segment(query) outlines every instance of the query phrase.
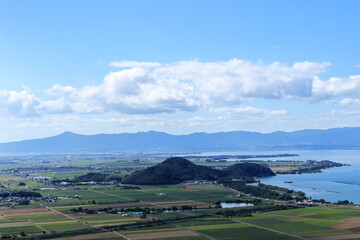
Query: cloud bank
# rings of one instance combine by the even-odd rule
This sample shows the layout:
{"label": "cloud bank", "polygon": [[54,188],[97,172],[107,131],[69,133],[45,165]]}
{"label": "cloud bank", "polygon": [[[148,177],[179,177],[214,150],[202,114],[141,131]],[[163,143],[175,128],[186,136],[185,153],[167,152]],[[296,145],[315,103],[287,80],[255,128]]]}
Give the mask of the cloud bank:
{"label": "cloud bank", "polygon": [[309,101],[318,101],[344,98],[343,104],[354,102],[360,97],[360,76],[352,76],[341,78],[333,77],[327,80],[321,80],[318,75],[325,72],[330,63],[302,62],[297,62],[291,65],[276,62],[268,64],[260,62],[254,62],[236,59],[226,61],[211,62],[187,61],[164,64],[153,62],[135,62],[131,61],[113,62],[108,65],[114,67],[123,68],[118,71],[110,72],[106,75],[101,83],[97,85],[88,85],[78,88],[56,84],[45,91],[47,95],[46,99],[42,99],[26,90],[20,92],[3,90],[0,91],[0,115],[4,116],[27,117],[41,116],[45,114],[62,114],[66,113],[89,114],[108,113],[141,114],[169,113],[182,111],[191,112],[201,109],[218,108],[218,111],[228,111],[230,106],[242,106],[237,108],[230,108],[238,114],[282,115],[287,113],[283,110],[270,111],[241,105],[244,100],[255,98]]}

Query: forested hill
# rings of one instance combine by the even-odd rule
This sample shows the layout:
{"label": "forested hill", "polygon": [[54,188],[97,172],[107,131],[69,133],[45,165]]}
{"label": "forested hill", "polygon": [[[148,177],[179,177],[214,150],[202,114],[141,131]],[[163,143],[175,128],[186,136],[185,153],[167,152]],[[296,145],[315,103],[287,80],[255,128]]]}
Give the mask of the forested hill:
{"label": "forested hill", "polygon": [[0,144],[0,153],[43,153],[48,154],[71,153],[100,153],[142,151],[160,152],[175,151],[213,151],[236,150],[277,150],[300,149],[360,149],[360,128],[334,128],[325,130],[304,130],[292,132],[282,132],[264,133],[240,131],[212,133],[196,133],[185,135],[173,135],[161,132],[154,132],[154,131],[134,133],[83,135],[68,132],[55,136],[41,139],[29,140]]}
{"label": "forested hill", "polygon": [[274,176],[275,175],[271,169],[267,167],[265,167],[259,164],[251,163],[237,163],[239,164],[235,164],[228,167],[223,170],[226,174],[231,176],[235,178],[238,177],[244,177],[248,176],[251,177],[255,177]]}
{"label": "forested hill", "polygon": [[179,157],[173,157],[175,158],[170,158],[159,164],[140,171],[135,172],[126,177],[122,181],[122,183],[129,184],[146,185],[169,184],[175,184],[180,183],[187,180],[208,180],[212,181],[216,180],[220,177],[224,176],[224,174],[221,170],[217,170],[209,167],[197,165],[186,159]]}
{"label": "forested hill", "polygon": [[197,165],[186,159],[181,157],[174,157],[168,159],[161,163],[143,170],[135,172],[129,175],[122,180],[122,183],[126,184],[145,185],[173,184],[177,184],[189,180],[203,180],[214,181],[223,177],[235,178],[250,177],[254,177],[273,176],[274,174],[270,168],[258,164],[250,163],[237,163],[223,170],[214,169],[210,167]]}

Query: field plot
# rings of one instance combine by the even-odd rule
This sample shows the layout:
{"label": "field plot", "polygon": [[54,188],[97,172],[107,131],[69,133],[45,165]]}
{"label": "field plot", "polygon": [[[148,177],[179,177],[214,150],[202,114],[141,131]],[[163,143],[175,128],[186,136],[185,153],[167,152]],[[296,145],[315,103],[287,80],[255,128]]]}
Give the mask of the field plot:
{"label": "field plot", "polygon": [[187,237],[192,236],[190,237],[199,236],[199,233],[194,232],[186,230],[181,230],[183,231],[177,231],[159,232],[146,233],[138,234],[126,235],[126,237],[130,240],[150,239],[162,239],[166,238],[183,237]]}
{"label": "field plot", "polygon": [[65,216],[54,212],[48,209],[44,208],[30,208],[28,209],[4,209],[0,210],[0,214],[4,217],[3,218],[0,223],[0,233],[3,235],[17,235],[22,233],[27,234],[32,234],[69,231],[83,229],[88,228],[87,226],[76,221],[72,220]]}
{"label": "field plot", "polygon": [[221,227],[212,228],[197,230],[199,232],[206,235],[216,239],[223,239],[234,240],[238,239],[247,240],[254,240],[252,239],[261,240],[271,240],[275,239],[280,240],[297,239],[294,237],[292,237],[278,233],[273,232],[268,230],[260,229],[255,227],[249,226],[243,225],[245,226],[231,226],[231,228],[226,227],[226,228]]}
{"label": "field plot", "polygon": [[0,226],[0,233],[2,236],[7,235],[16,235],[21,233],[22,232],[26,233],[27,234],[41,233],[43,231],[30,222],[13,222],[11,223],[1,223]]}
{"label": "field plot", "polygon": [[62,238],[54,238],[54,240],[104,240],[121,240],[126,239],[113,232],[104,232],[106,233],[102,233],[87,235],[83,235],[70,237]]}
{"label": "field plot", "polygon": [[88,228],[88,227],[75,221],[64,221],[62,222],[43,223],[39,223],[40,226],[47,230],[51,232],[52,231],[59,232],[75,230],[84,229]]}
{"label": "field plot", "polygon": [[218,201],[224,200],[229,200],[228,197],[234,195],[234,193],[230,191],[214,187],[213,185],[207,185],[202,188],[196,187],[189,187],[181,189],[171,189],[151,190],[147,189],[145,193],[153,193],[154,195],[158,195],[162,193],[165,193],[167,198],[180,199],[185,199],[199,202],[214,203]]}
{"label": "field plot", "polygon": [[360,222],[354,224],[354,216],[359,216],[360,210],[353,208],[320,207],[315,207],[311,208],[306,208],[282,211],[278,211],[255,215],[257,217],[239,218],[237,220],[258,226],[269,228],[275,230],[284,232],[298,236],[309,238],[314,237],[337,236],[342,236],[345,240],[345,236],[360,232],[360,230],[353,227],[360,226]]}

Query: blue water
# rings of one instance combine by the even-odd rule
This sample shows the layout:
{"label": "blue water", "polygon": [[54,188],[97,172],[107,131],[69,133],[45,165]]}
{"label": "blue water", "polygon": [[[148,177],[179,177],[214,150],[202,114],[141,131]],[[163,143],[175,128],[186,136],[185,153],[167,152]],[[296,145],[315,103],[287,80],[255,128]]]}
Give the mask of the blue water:
{"label": "blue water", "polygon": [[[329,160],[337,162],[350,164],[352,166],[337,167],[324,170],[322,173],[297,174],[285,175],[279,175],[272,177],[261,178],[259,179],[262,183],[284,187],[305,192],[308,197],[319,199],[323,198],[324,199],[331,202],[336,202],[339,200],[348,200],[360,205],[360,151],[354,150],[349,151],[347,150],[333,150],[331,151],[301,151],[293,152],[299,154],[300,156],[294,158],[302,160]],[[283,183],[287,181],[291,181],[294,183]]]}
{"label": "blue water", "polygon": [[[298,154],[301,156],[277,158],[267,158],[267,160],[277,160],[281,159],[288,160],[329,160],[341,163],[351,164],[351,166],[337,167],[324,170],[322,173],[296,174],[279,175],[271,177],[259,178],[262,183],[284,187],[291,189],[305,192],[308,197],[319,199],[324,199],[331,202],[336,202],[339,200],[348,200],[360,205],[360,150],[321,150],[295,151],[289,150],[287,151],[280,151],[262,152],[258,151],[250,152],[223,152],[203,153],[203,155],[241,154],[270,154],[285,153]],[[291,181],[294,183],[283,183],[287,181]]]}

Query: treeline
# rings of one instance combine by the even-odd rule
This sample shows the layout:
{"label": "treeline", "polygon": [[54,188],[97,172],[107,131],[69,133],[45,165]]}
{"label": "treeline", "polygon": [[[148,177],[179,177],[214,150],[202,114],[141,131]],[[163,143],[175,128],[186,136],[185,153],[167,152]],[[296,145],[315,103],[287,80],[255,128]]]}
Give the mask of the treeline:
{"label": "treeline", "polygon": [[144,214],[157,213],[162,213],[168,211],[177,211],[194,210],[198,208],[195,206],[184,205],[182,206],[174,206],[166,208],[147,208],[149,207],[143,208],[138,207],[132,208],[123,208],[119,209],[110,207],[101,208],[97,209],[90,209],[81,207],[68,209],[71,212],[83,212],[87,214],[96,214],[100,212],[103,213],[111,214],[128,213],[140,213]]}
{"label": "treeline", "polygon": [[121,181],[122,179],[123,178],[119,176],[114,174],[101,173],[95,172],[91,172],[84,175],[78,176],[77,176],[72,180],[75,182],[85,182],[90,181],[103,182],[115,180],[116,181]]}
{"label": "treeline", "polygon": [[266,211],[270,211],[285,210],[299,208],[298,206],[293,206],[287,205],[289,206],[281,205],[274,205],[276,206],[259,207],[248,208],[236,209],[226,209],[218,211],[216,214],[219,215],[226,217],[245,217],[252,216],[252,213]]}
{"label": "treeline", "polygon": [[58,184],[62,182],[74,183],[85,182],[89,182],[93,181],[94,182],[106,182],[115,181],[119,182],[123,179],[119,175],[113,174],[102,173],[94,172],[89,172],[91,173],[87,173],[87,174],[74,177],[74,179],[56,179],[51,181],[52,184]]}
{"label": "treeline", "polygon": [[[230,182],[226,183],[222,183],[226,186],[252,196],[268,199],[273,199],[286,201],[293,200],[299,201],[305,199],[306,199],[305,193],[301,192],[298,192],[291,190],[285,188],[262,184],[261,183],[257,186],[246,185],[246,183],[244,182]],[[294,197],[292,196],[297,195]]]}
{"label": "treeline", "polygon": [[26,198],[28,197],[37,198],[41,197],[41,194],[37,192],[27,191],[23,191],[9,190],[3,191],[5,190],[1,191],[0,192],[0,197],[2,198],[13,197],[17,197]]}

